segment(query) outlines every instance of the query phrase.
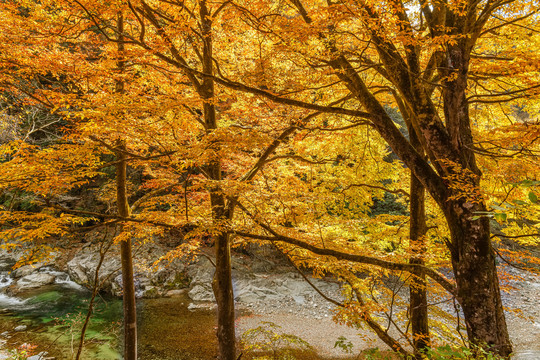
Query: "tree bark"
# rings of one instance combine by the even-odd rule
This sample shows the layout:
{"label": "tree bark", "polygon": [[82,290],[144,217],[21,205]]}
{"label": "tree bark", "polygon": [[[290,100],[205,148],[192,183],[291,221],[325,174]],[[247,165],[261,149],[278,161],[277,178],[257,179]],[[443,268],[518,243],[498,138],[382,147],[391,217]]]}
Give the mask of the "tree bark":
{"label": "tree bark", "polygon": [[[136,313],[135,290],[134,286],[133,265],[131,247],[131,238],[121,241],[120,246],[122,277],[123,291],[124,335],[124,360],[137,360],[137,334]],[[127,218],[130,214],[127,197],[126,184],[126,154],[120,150],[125,149],[124,143],[119,142],[117,145],[118,149],[117,156],[118,161],[116,165],[117,171],[117,197],[118,213],[120,217]]]}
{"label": "tree bark", "polygon": [[[409,288],[410,296],[409,309],[415,357],[420,360],[426,352],[430,345],[430,338],[428,320],[427,291],[426,273],[417,271],[411,274],[412,280]],[[425,188],[411,170],[410,177],[410,203],[409,207],[410,215],[410,225],[409,232],[411,255],[409,263],[425,266],[424,257],[426,251],[425,236],[427,232],[427,228],[425,212]],[[410,143],[417,150],[420,155],[424,155],[424,149],[416,130],[413,125],[413,121],[410,113],[401,99],[396,93],[395,97],[408,129]]]}
{"label": "tree bark", "polygon": [[[430,345],[430,337],[428,319],[427,292],[427,285],[425,272],[414,273],[410,288],[410,307],[411,329],[413,337],[413,342],[416,359],[421,359]],[[427,231],[427,227],[425,213],[425,188],[412,171],[410,177],[410,228],[409,232],[412,255],[410,259],[411,264],[425,265],[424,256],[426,250],[425,237]],[[409,137],[412,145],[419,153],[423,153],[422,145],[409,118],[407,123],[409,130]]]}
{"label": "tree bark", "polygon": [[509,356],[512,350],[507,328],[501,299],[494,252],[490,240],[489,221],[486,217],[474,221],[470,218],[478,211],[485,211],[483,204],[474,204],[463,201],[456,201],[447,204],[447,221],[450,229],[452,241],[450,246],[453,268],[457,286],[457,298],[463,310],[469,341],[473,344],[504,356]]}
{"label": "tree bark", "polygon": [[[440,204],[443,208],[451,234],[451,243],[450,247],[453,267],[458,292],[457,296],[464,313],[468,336],[471,343],[504,356],[509,356],[512,350],[501,299],[494,252],[491,244],[489,220],[485,217],[474,221],[473,216],[486,210],[485,202],[481,197],[464,193],[462,188],[479,189],[481,173],[477,166],[474,152],[472,150],[473,142],[467,97],[468,74],[470,53],[474,44],[469,37],[463,37],[455,45],[448,48],[445,71],[446,78],[442,92],[446,124],[453,150],[460,154],[460,169],[446,169],[457,174],[460,182],[452,185],[452,178],[445,179],[449,182],[448,200]],[[466,29],[465,20],[454,14],[453,22],[457,29]]]}
{"label": "tree bark", "polygon": [[212,285],[218,306],[217,311],[217,320],[218,324],[217,333],[220,359],[225,360],[236,360],[236,345],[235,322],[235,315],[233,291],[232,285],[230,247],[229,234],[225,232],[218,236],[215,243],[216,259],[216,269]]}
{"label": "tree bark", "polygon": [[[422,354],[429,348],[430,340],[428,321],[427,290],[426,277],[423,272],[418,272],[413,274],[410,286],[410,310],[411,328],[416,357],[420,359]],[[425,242],[424,237],[427,231],[425,216],[425,190],[423,186],[415,176],[411,173],[410,188],[410,242],[412,254],[409,263],[424,265],[423,255],[425,251]]]}

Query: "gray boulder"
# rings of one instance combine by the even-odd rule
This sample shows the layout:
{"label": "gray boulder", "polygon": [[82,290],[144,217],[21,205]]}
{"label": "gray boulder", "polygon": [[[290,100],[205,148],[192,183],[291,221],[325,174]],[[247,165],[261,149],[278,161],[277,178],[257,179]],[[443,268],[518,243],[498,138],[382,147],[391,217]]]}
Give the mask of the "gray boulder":
{"label": "gray boulder", "polygon": [[[79,284],[89,288],[93,287],[95,279],[95,272],[99,262],[99,254],[88,247],[83,249],[73,258],[67,263],[67,272],[72,280]],[[99,282],[102,283],[102,290],[117,295],[121,292],[121,284],[115,283],[118,277],[120,266],[120,260],[118,257],[108,256],[103,262],[100,268],[99,275]]]}
{"label": "gray boulder", "polygon": [[7,271],[11,270],[11,269],[16,262],[16,259],[12,258],[13,257],[5,256],[3,253],[2,256],[0,259],[0,271]]}
{"label": "gray boulder", "polygon": [[34,273],[38,271],[43,265],[44,264],[39,263],[35,264],[22,266],[13,271],[12,272],[12,277],[16,279],[24,277]]}
{"label": "gray boulder", "polygon": [[192,300],[197,301],[215,301],[215,298],[212,290],[210,286],[207,285],[197,284],[193,286],[193,287],[188,293],[188,295]]}
{"label": "gray boulder", "polygon": [[190,288],[192,289],[188,292],[188,296],[195,301],[215,301],[215,299],[212,288],[212,282],[215,269],[211,262],[206,257],[201,257],[197,262],[188,266],[187,274],[191,281]]}
{"label": "gray boulder", "polygon": [[41,287],[47,285],[53,284],[55,280],[55,276],[47,273],[34,273],[23,277],[17,280],[15,284],[11,285],[11,289],[12,293],[17,293],[26,290]]}
{"label": "gray boulder", "polygon": [[[170,290],[188,286],[185,280],[183,275],[185,264],[176,260],[171,263],[159,264],[156,268],[153,263],[167,252],[157,244],[149,243],[144,245],[134,256],[134,271],[136,296],[150,298],[163,296]],[[67,263],[67,271],[73,281],[91,289],[94,283],[95,271],[99,261],[99,255],[97,249],[92,246],[87,246]],[[121,296],[123,288],[122,281],[120,256],[116,249],[107,254],[99,271],[99,280],[102,285],[101,290],[116,296]]]}

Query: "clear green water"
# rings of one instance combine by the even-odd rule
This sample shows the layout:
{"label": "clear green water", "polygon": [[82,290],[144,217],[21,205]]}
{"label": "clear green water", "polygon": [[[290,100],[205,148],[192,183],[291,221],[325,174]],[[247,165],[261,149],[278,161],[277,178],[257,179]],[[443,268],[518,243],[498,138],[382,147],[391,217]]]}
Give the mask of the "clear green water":
{"label": "clear green water", "polygon": [[[8,340],[7,347],[15,348],[24,342],[38,344],[36,352],[47,351],[49,356],[53,356],[59,359],[71,359],[78,345],[78,335],[85,315],[90,295],[88,291],[55,285],[25,294],[20,303],[9,299],[0,299],[0,333],[8,331],[11,336]],[[214,359],[216,354],[216,340],[214,331],[215,321],[214,313],[210,311],[188,311],[189,298],[185,297],[139,300],[137,304],[138,320],[139,360],[207,360]],[[122,305],[121,300],[110,298],[99,298],[87,333],[85,347],[82,358],[86,360],[105,360],[120,359]],[[28,325],[27,331],[13,332],[16,325]]]}

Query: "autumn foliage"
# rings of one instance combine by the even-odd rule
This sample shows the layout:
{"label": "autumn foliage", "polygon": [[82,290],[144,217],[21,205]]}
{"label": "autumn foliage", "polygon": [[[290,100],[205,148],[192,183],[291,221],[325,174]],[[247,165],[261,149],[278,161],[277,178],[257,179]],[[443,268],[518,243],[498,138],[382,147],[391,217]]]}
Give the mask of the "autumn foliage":
{"label": "autumn foliage", "polygon": [[[386,281],[398,278],[401,285],[427,289],[430,299],[455,298],[463,310],[469,341],[505,356],[512,352],[500,298],[494,248],[512,239],[526,246],[538,245],[540,206],[540,124],[538,118],[540,46],[538,7],[534,1],[304,1],[88,1],[46,1],[7,1],[0,4],[0,83],[2,108],[0,130],[1,236],[5,246],[20,246],[28,252],[25,261],[39,261],[55,248],[52,240],[84,228],[123,225],[118,242],[137,236],[149,240],[172,229],[187,230],[181,245],[162,260],[199,252],[200,247],[215,243],[217,266],[214,289],[218,303],[218,334],[222,359],[235,359],[234,307],[230,273],[230,249],[250,241],[273,245],[291,259],[295,266],[342,280],[347,300],[338,306],[336,320],[356,326],[364,322],[393,349],[408,354],[431,342],[417,343],[407,326],[411,316],[406,303]],[[114,169],[120,160],[128,162],[128,211],[117,212]],[[422,231],[413,239],[411,204],[421,196]],[[458,341],[459,335],[443,321],[429,323],[447,341]],[[400,335],[393,338],[381,327],[379,320],[386,317]],[[453,268],[452,280],[441,274],[441,268]],[[94,201],[90,205],[79,201],[83,192]],[[449,317],[434,307],[433,318]],[[387,201],[393,209],[376,207]]]}

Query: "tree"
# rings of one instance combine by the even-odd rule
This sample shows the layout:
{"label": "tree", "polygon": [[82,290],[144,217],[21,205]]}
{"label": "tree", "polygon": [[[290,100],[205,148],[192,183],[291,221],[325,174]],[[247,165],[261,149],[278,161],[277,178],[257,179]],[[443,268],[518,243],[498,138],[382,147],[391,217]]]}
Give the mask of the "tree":
{"label": "tree", "polygon": [[[137,321],[135,295],[135,286],[133,270],[132,247],[132,239],[128,237],[123,239],[120,244],[121,254],[122,273],[124,322],[124,359],[129,360],[137,360]],[[127,185],[127,174],[126,147],[122,139],[118,139],[115,144],[116,156],[116,184],[118,216],[121,218],[129,218],[130,214],[130,208],[128,200]],[[118,34],[118,61],[117,66],[121,76],[125,71],[125,64],[124,55],[125,49],[122,36],[124,27],[124,21],[122,13],[119,13],[117,22]],[[121,79],[116,81],[116,87],[115,91],[120,95],[124,95],[124,81]]]}
{"label": "tree", "polygon": [[[169,8],[174,10],[183,9],[187,27],[194,23],[201,32],[195,43],[189,34],[183,39],[192,42],[194,52],[179,51],[171,40],[182,35],[177,32],[170,34],[161,21],[164,13],[143,2],[135,4],[122,3],[107,5],[79,2],[76,7],[69,3],[34,4],[25,16],[42,15],[41,21],[51,28],[30,30],[42,34],[48,31],[53,34],[45,46],[36,50],[43,51],[66,39],[70,39],[68,48],[84,48],[81,52],[87,56],[68,77],[87,79],[86,83],[78,83],[77,95],[57,92],[54,106],[63,106],[63,114],[71,120],[70,139],[77,145],[95,142],[116,154],[117,178],[118,215],[104,214],[58,206],[58,193],[52,192],[46,177],[38,184],[41,190],[40,199],[46,192],[45,205],[56,209],[43,223],[55,219],[57,227],[50,234],[60,234],[65,222],[57,220],[66,213],[107,218],[147,225],[147,221],[156,226],[172,228],[181,226],[177,214],[181,211],[187,222],[193,221],[189,215],[190,210],[196,214],[199,207],[204,208],[193,238],[200,239],[211,234],[215,239],[217,269],[214,284],[215,293],[218,304],[218,335],[222,359],[236,358],[234,323],[234,308],[230,264],[230,241],[226,223],[232,216],[232,210],[221,187],[223,177],[222,148],[225,136],[218,133],[214,84],[211,78],[199,79],[189,74],[180,74],[174,77],[170,88],[156,82],[162,80],[164,74],[160,74],[161,60],[172,61],[158,49],[163,46],[173,52],[172,65],[188,63],[183,58],[200,63],[203,71],[211,73],[214,67],[212,60],[212,20],[206,2],[197,2],[198,16],[180,3]],[[139,199],[148,211],[139,219],[134,218],[127,203],[125,167],[126,155],[133,160],[149,160],[164,157],[165,161],[143,169],[152,178],[141,187],[158,188]],[[154,199],[163,183],[167,189],[184,188],[184,198],[179,201]],[[124,275],[129,275],[129,231],[125,231],[117,237],[122,240]],[[134,326],[129,326],[126,336],[126,358],[136,358],[135,345],[127,340],[135,341]],[[28,167],[28,162],[43,153],[43,149],[36,148],[27,155],[15,154],[15,163]],[[112,26],[119,11],[126,12],[125,22],[135,26],[128,32]],[[96,176],[101,168],[111,165],[98,162],[79,163],[77,167],[93,169],[84,175]],[[129,86],[131,90],[124,92],[126,67],[141,80]],[[54,158],[44,157],[43,164],[46,169],[62,167]],[[180,91],[193,99],[173,100],[173,108],[169,107],[171,94]],[[117,93],[107,92],[107,78],[112,74]],[[109,145],[118,138],[130,145],[131,149]],[[110,59],[118,59],[119,75],[111,70]],[[68,191],[76,185],[73,177],[62,182]],[[14,188],[26,186],[24,178],[9,184]],[[150,61],[136,59],[139,54],[151,54]],[[160,205],[168,206],[170,211],[152,211]],[[135,324],[134,316],[126,316],[126,325]],[[111,49],[110,44],[120,43],[117,53]],[[156,124],[153,128],[142,125],[153,120]],[[74,152],[83,151],[78,145],[69,149]],[[95,72],[96,67],[105,74],[105,78]],[[5,178],[9,178],[11,169],[6,168]],[[17,9],[12,9],[11,16],[17,17]],[[188,118],[192,121],[186,125],[182,117]],[[67,29],[63,25],[67,23],[73,25]],[[144,44],[151,40],[152,48]],[[141,46],[139,53],[133,44]],[[167,127],[167,133],[163,135],[163,126]],[[37,56],[36,62],[46,60]],[[213,15],[221,12],[218,6]],[[26,224],[23,220],[19,225],[24,228]],[[131,281],[125,278],[126,288]],[[147,32],[146,25],[153,30]],[[160,108],[159,100],[165,105]]]}
{"label": "tree", "polygon": [[[511,350],[501,304],[489,229],[488,210],[480,185],[481,167],[489,178],[489,161],[477,163],[475,139],[492,139],[483,130],[489,102],[513,101],[517,95],[536,96],[537,78],[522,73],[509,92],[496,90],[515,74],[501,70],[500,63],[507,61],[506,53],[533,67],[533,53],[516,51],[505,44],[503,29],[517,25],[536,30],[537,18],[531,4],[493,1],[442,3],[423,3],[407,10],[402,2],[302,2],[295,0],[291,4],[257,1],[211,3],[205,2],[134,1],[105,4],[88,1],[32,4],[26,14],[10,3],[10,23],[19,24],[28,35],[31,47],[4,48],[8,61],[2,72],[4,86],[14,87],[13,73],[24,80],[40,74],[68,77],[71,91],[54,87],[31,93],[33,99],[63,113],[70,122],[68,144],[56,144],[50,148],[4,146],[10,160],[0,176],[9,187],[35,193],[41,214],[4,213],[12,236],[23,227],[36,237],[63,233],[70,222],[84,222],[84,215],[126,223],[126,231],[137,227],[153,235],[161,227],[191,226],[193,230],[180,250],[195,251],[201,240],[212,236],[216,243],[216,273],[214,288],[218,306],[218,335],[222,359],[235,359],[234,307],[230,271],[230,245],[237,236],[274,242],[286,250],[295,249],[297,260],[323,272],[333,270],[352,284],[358,303],[364,303],[362,289],[352,275],[313,258],[311,253],[354,262],[358,272],[369,266],[416,275],[417,305],[425,302],[419,290],[426,275],[458,298],[463,308],[470,342],[507,356]],[[123,154],[146,178],[137,188],[131,215],[102,214],[58,207],[60,195],[96,176],[110,164],[97,144],[110,146],[105,152]],[[389,234],[396,219],[382,216],[370,222],[365,216],[372,198],[387,191],[411,196],[410,253],[404,253]],[[422,187],[427,190],[445,218],[445,226],[430,208],[446,249],[435,243],[422,244]],[[450,253],[457,287],[430,266],[443,263],[445,254]],[[529,139],[528,150],[538,145],[527,121],[511,128]],[[119,57],[117,43],[125,44],[126,73],[111,72]],[[410,129],[408,139],[390,116],[391,109],[398,109]],[[403,163],[380,165],[388,143]],[[120,96],[109,90],[129,76],[129,90]],[[412,174],[410,194],[403,190],[404,164]],[[119,10],[124,14],[126,26],[123,31],[114,26]],[[37,182],[19,174],[18,167],[39,175]],[[355,140],[357,149],[340,148],[344,138]],[[120,139],[126,142],[123,152],[109,145]],[[425,316],[413,332],[426,333]],[[377,242],[359,241],[367,233],[365,238],[388,237]],[[53,66],[60,57],[67,65],[58,70]],[[19,35],[7,32],[6,43]],[[371,160],[361,152],[377,153]],[[522,30],[520,36],[538,39]],[[43,228],[33,232],[36,220]],[[26,21],[29,14],[40,21]],[[398,254],[384,255],[398,247]],[[418,339],[416,349],[426,346]],[[336,200],[347,191],[351,196]],[[479,65],[490,66],[486,73]],[[245,227],[256,225],[257,231]]]}
{"label": "tree", "polygon": [[[443,212],[452,237],[448,243],[457,284],[457,297],[464,311],[470,341],[505,356],[512,352],[501,302],[493,251],[490,240],[489,220],[475,215],[486,212],[485,200],[478,196],[481,173],[474,153],[472,123],[469,110],[471,100],[468,90],[471,55],[485,46],[482,38],[496,30],[521,22],[537,29],[536,12],[530,2],[508,3],[495,1],[475,2],[461,1],[450,4],[431,4],[420,2],[415,10],[407,9],[399,0],[380,3],[361,2],[317,3],[295,1],[293,6],[278,9],[269,2],[266,8],[258,5],[241,11],[254,28],[281,45],[267,51],[280,53],[284,49],[293,61],[287,77],[289,83],[302,84],[302,78],[293,77],[295,65],[301,63],[316,70],[324,69],[340,81],[334,88],[343,93],[343,85],[369,115],[372,125],[429,192]],[[428,156],[425,160],[398,130],[383,106],[389,99],[387,93],[398,93],[411,117],[411,123]],[[221,78],[218,83],[284,103],[288,102],[306,108],[316,108],[313,104],[286,99],[282,89],[263,90],[255,84],[241,84]],[[538,85],[531,85],[518,90],[519,94],[531,93]],[[319,86],[333,86],[330,79]],[[524,59],[530,58],[530,54],[523,54]]]}

